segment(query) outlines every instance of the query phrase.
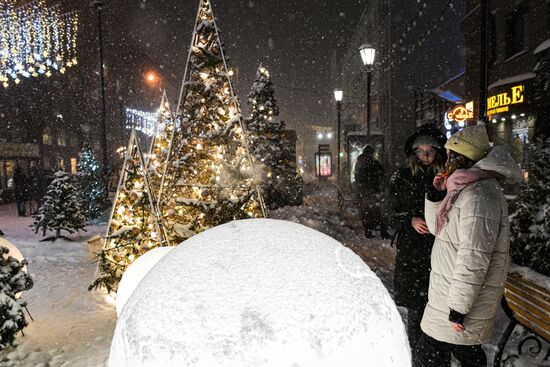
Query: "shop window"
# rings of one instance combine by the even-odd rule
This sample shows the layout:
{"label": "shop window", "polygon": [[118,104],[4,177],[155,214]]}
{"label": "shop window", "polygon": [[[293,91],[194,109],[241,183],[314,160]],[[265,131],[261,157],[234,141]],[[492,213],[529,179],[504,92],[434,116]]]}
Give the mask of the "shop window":
{"label": "shop window", "polygon": [[70,162],[71,166],[71,173],[72,175],[76,175],[77,171],[77,158],[71,158]]}
{"label": "shop window", "polygon": [[53,136],[52,131],[50,128],[46,127],[43,132],[42,139],[43,144],[50,145],[54,144],[53,143]]}
{"label": "shop window", "polygon": [[9,188],[13,188],[13,174],[15,167],[15,162],[12,160],[6,160],[5,163],[5,173],[8,180],[7,181],[7,187]]}
{"label": "shop window", "polygon": [[63,129],[58,129],[57,138],[57,144],[60,146],[66,146],[67,144],[67,135],[65,130]]}
{"label": "shop window", "polygon": [[506,38],[505,42],[506,46],[505,55],[508,58],[524,50],[526,46],[527,7],[523,5],[519,7],[506,17],[505,22],[505,32]]}

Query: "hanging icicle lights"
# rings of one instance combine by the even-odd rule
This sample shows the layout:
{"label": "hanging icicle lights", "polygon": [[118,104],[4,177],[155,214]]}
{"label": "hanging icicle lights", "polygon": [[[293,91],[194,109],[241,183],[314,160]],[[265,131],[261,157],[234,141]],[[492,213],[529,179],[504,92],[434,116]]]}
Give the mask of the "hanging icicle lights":
{"label": "hanging icicle lights", "polygon": [[53,71],[58,71],[63,74],[67,69],[78,63],[76,49],[79,20],[77,12],[72,12],[61,14],[59,6],[47,7],[44,0],[36,0],[16,8],[13,0],[3,0],[0,6],[0,82],[6,88],[12,83],[19,84],[22,77],[28,78],[43,75],[50,77]]}
{"label": "hanging icicle lights", "polygon": [[130,130],[133,128],[137,131],[141,131],[148,136],[152,136],[156,130],[156,125],[159,117],[159,113],[147,112],[129,108],[126,108],[126,128]]}

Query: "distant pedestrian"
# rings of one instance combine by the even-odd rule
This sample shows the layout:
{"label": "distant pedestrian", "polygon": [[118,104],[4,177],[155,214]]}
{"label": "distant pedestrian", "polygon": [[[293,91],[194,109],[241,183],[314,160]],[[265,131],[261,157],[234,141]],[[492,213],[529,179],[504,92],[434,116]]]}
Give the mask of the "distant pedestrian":
{"label": "distant pedestrian", "polygon": [[358,197],[361,210],[361,215],[365,237],[370,238],[374,237],[374,231],[379,228],[382,238],[390,238],[381,214],[382,186],[384,178],[384,170],[383,166],[375,156],[373,147],[367,144],[357,159],[355,167],[355,180]]}
{"label": "distant pedestrian", "polygon": [[448,190],[445,198],[441,201],[434,190],[428,192],[425,204],[426,220],[429,230],[436,235],[431,257],[431,271],[428,301],[421,324],[423,333],[416,347],[415,367],[439,367],[449,362],[452,353],[459,361],[462,367],[487,367],[486,356],[481,345],[489,340],[503,291],[509,263],[509,251],[510,229],[506,199],[497,181],[504,178],[514,183],[522,179],[521,170],[509,152],[502,146],[491,148],[484,124],[465,128],[451,136],[445,146],[449,150],[445,174],[436,175],[434,185],[437,190]]}
{"label": "distant pedestrian", "polygon": [[13,176],[13,180],[15,192],[15,198],[18,212],[18,216],[26,216],[26,205],[28,198],[28,179],[23,170],[18,164],[14,171]]}
{"label": "distant pedestrian", "polygon": [[[420,324],[423,312],[428,300],[428,293],[430,269],[430,256],[435,237],[429,233],[425,220],[424,209],[425,194],[428,188],[432,187],[433,180],[437,173],[443,170],[446,157],[444,146],[447,139],[443,133],[433,125],[425,125],[416,129],[407,140],[404,149],[408,162],[407,166],[399,169],[392,175],[388,189],[389,216],[391,224],[396,232],[396,255],[394,277],[394,287],[396,304],[407,308],[407,332],[414,360],[414,348],[421,335]],[[446,195],[443,191],[441,198]]]}

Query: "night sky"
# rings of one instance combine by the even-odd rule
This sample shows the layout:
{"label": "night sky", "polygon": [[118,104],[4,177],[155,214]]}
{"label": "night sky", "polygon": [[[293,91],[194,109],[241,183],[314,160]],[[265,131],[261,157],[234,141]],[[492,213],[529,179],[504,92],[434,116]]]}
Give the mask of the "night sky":
{"label": "night sky", "polygon": [[[291,129],[307,125],[329,125],[328,115],[332,106],[331,100],[333,87],[330,72],[330,60],[333,50],[340,45],[345,45],[353,33],[367,0],[311,1],[277,0],[212,0],[213,8],[231,66],[239,71],[235,87],[246,113],[246,97],[260,61],[270,69],[281,111],[281,117]],[[163,69],[170,78],[174,87],[179,87],[183,74],[198,4],[198,0],[159,0],[139,1],[121,0],[127,3],[117,9],[110,19],[117,19],[115,24],[111,21],[106,23],[106,33],[113,32],[110,37],[123,37],[124,41],[145,50],[150,58]],[[171,99],[178,98],[172,94]]]}

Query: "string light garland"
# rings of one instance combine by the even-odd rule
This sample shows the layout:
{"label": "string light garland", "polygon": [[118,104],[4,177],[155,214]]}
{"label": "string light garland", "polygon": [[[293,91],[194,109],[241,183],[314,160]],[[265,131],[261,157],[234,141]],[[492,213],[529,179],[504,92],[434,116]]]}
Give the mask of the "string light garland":
{"label": "string light garland", "polygon": [[36,0],[19,7],[14,6],[16,0],[4,0],[0,8],[0,82],[6,88],[10,86],[10,82],[17,84],[21,83],[21,78],[37,77],[43,75],[49,78],[55,70],[64,74],[68,68],[78,64],[76,47],[79,19],[77,11],[61,14],[59,6],[46,7],[45,0]]}
{"label": "string light garland", "polygon": [[136,129],[134,130],[142,132],[148,136],[154,136],[156,129],[157,121],[159,117],[159,113],[142,111],[136,109],[126,108],[126,128],[129,130]]}

